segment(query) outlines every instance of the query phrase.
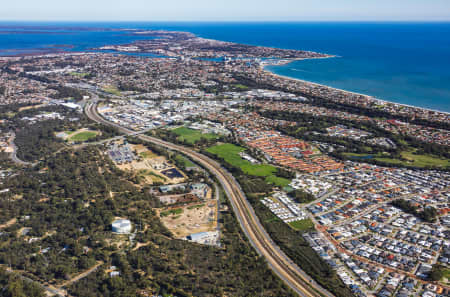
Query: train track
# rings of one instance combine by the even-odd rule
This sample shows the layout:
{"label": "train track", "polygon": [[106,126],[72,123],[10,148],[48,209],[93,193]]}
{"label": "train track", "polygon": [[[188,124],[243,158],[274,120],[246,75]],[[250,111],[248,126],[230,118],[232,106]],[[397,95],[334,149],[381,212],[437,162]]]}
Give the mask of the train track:
{"label": "train track", "polygon": [[121,126],[110,122],[101,117],[97,112],[97,103],[95,101],[86,105],[85,112],[88,117],[97,122],[116,127],[122,133],[129,135],[134,135],[145,141],[153,143],[184,154],[196,161],[210,171],[218,179],[230,200],[234,211],[243,230],[252,245],[259,254],[264,257],[273,271],[292,289],[298,294],[303,297],[310,297],[323,296],[332,297],[333,295],[318,284],[286,256],[272,240],[260,223],[254,211],[234,177],[217,162],[206,156],[183,146],[164,141],[160,139],[145,135],[137,135],[135,132]]}

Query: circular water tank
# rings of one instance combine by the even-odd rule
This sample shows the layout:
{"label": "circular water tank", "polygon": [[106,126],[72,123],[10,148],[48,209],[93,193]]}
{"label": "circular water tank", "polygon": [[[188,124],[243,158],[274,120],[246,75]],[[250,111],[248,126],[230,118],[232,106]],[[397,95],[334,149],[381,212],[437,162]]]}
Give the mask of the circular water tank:
{"label": "circular water tank", "polygon": [[127,234],[131,232],[132,228],[131,222],[129,220],[125,219],[121,219],[114,221],[112,224],[112,231],[119,234]]}

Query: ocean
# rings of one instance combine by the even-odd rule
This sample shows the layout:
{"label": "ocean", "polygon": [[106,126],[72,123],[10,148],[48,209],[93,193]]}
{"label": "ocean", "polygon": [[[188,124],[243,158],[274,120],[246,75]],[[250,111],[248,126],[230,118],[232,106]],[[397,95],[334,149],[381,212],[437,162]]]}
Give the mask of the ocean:
{"label": "ocean", "polygon": [[144,37],[129,36],[121,32],[104,30],[114,28],[159,29],[189,31],[202,37],[248,44],[284,48],[316,51],[338,56],[336,58],[298,61],[279,66],[268,66],[267,69],[277,74],[327,85],[338,88],[369,95],[388,101],[450,112],[450,23],[358,23],[354,22],[296,23],[173,23],[45,23],[0,22],[0,55],[26,54],[56,47],[70,51],[78,51],[109,44],[127,43]]}

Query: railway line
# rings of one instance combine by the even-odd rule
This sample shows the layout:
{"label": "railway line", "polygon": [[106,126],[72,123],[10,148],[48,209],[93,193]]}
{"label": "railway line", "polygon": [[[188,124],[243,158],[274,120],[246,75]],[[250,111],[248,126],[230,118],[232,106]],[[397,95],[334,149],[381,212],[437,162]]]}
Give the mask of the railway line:
{"label": "railway line", "polygon": [[231,174],[222,167],[219,163],[204,155],[183,146],[164,141],[160,139],[145,135],[139,134],[121,126],[107,121],[97,113],[97,101],[89,102],[85,107],[85,112],[88,117],[97,122],[116,127],[122,133],[129,135],[134,135],[145,141],[150,142],[175,151],[181,152],[196,161],[210,171],[218,179],[231,202],[233,209],[240,224],[244,232],[252,245],[259,254],[264,257],[273,271],[292,289],[298,294],[303,297],[310,297],[323,296],[332,297],[333,295],[318,284],[286,256],[272,240],[260,223],[252,207],[246,198],[238,183]]}

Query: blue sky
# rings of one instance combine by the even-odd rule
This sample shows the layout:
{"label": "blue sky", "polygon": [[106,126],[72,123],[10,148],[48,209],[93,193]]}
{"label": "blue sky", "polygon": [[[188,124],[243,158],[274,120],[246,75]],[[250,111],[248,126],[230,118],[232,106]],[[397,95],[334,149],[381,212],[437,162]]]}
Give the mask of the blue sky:
{"label": "blue sky", "polygon": [[325,21],[329,20],[350,21],[362,20],[369,21],[405,21],[409,20],[424,21],[438,21],[443,20],[450,21],[450,0],[6,0],[1,4],[0,13],[0,20],[32,20],[101,21],[119,21],[123,20],[146,21],[287,21]]}

